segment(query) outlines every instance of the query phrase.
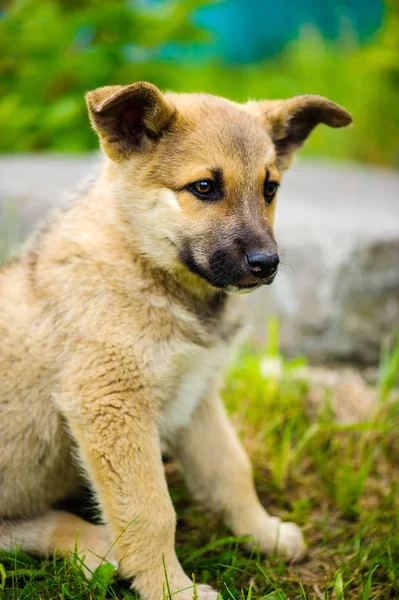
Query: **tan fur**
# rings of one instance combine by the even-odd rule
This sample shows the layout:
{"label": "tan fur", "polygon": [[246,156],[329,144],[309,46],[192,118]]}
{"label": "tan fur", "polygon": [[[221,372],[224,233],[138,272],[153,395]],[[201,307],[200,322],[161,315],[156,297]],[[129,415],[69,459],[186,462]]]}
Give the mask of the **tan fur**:
{"label": "tan fur", "polygon": [[[242,325],[241,297],[225,292],[253,282],[253,276],[236,274],[230,286],[228,269],[221,262],[210,265],[215,252],[227,252],[233,265],[242,261],[238,244],[253,242],[276,253],[273,231],[274,200],[268,207],[262,194],[266,171],[277,182],[287,157],[319,120],[337,127],[349,123],[347,112],[330,102],[313,96],[273,104],[272,113],[263,103],[240,106],[224,99],[202,95],[164,95],[149,83],[102,88],[88,94],[89,113],[106,156],[101,174],[89,191],[30,240],[19,261],[5,265],[0,273],[0,518],[0,547],[9,547],[16,543],[32,552],[73,551],[77,535],[77,548],[92,570],[118,537],[111,556],[145,600],[160,600],[164,589],[164,559],[170,586],[180,600],[192,597],[192,584],[179,565],[174,548],[176,519],[165,480],[161,456],[161,443],[181,461],[194,496],[208,508],[221,513],[236,535],[250,535],[264,553],[276,549],[288,558],[300,558],[305,548],[299,528],[269,516],[259,502],[253,484],[250,463],[227,418],[218,394],[221,373]],[[49,511],[55,502],[75,492],[85,477],[93,485],[106,526],[94,526],[65,513]],[[192,182],[213,177],[216,169],[223,173],[223,199],[211,203],[198,199],[185,187]],[[192,264],[214,277],[224,277],[222,288],[194,272]],[[207,586],[197,586],[198,598],[215,598],[215,593]]]}

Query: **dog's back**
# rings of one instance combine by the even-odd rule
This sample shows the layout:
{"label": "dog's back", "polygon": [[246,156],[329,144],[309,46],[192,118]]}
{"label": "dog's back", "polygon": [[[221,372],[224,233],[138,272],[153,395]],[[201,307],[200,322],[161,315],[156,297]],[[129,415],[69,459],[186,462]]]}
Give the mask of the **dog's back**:
{"label": "dog's back", "polygon": [[18,517],[42,511],[54,502],[70,493],[77,486],[77,477],[71,464],[71,441],[59,412],[55,408],[52,397],[57,388],[56,357],[53,352],[52,329],[45,307],[35,295],[31,285],[29,260],[22,258],[4,265],[0,271],[0,436],[1,443],[0,460],[0,517]]}

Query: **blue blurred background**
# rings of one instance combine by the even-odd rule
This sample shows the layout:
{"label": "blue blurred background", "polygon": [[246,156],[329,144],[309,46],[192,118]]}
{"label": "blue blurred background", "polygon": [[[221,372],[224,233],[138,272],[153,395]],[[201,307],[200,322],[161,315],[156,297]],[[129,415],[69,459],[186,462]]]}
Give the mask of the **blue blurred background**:
{"label": "blue blurred background", "polygon": [[278,98],[304,93],[323,94],[342,104],[354,115],[355,127],[338,134],[330,130],[316,131],[305,150],[308,154],[395,167],[399,166],[399,3],[395,0],[289,0],[283,2],[267,0],[227,0],[219,2],[204,0],[110,0],[104,3],[93,0],[11,0],[2,4],[0,15],[0,152],[65,151],[85,151],[96,147],[97,141],[88,125],[83,97],[85,91],[106,84],[125,84],[141,79],[150,80],[162,88],[180,91],[202,91],[226,96],[239,101],[249,98]]}
{"label": "blue blurred background", "polygon": [[[316,28],[324,38],[339,43],[342,37],[346,36],[356,43],[364,43],[371,39],[373,34],[382,26],[385,12],[385,8],[382,0],[287,0],[283,2],[262,0],[229,0],[197,9],[193,13],[193,23],[215,35],[205,44],[186,43],[183,51],[181,45],[169,43],[161,51],[162,57],[197,60],[211,59],[216,56],[228,64],[244,64],[255,63],[279,53],[290,42],[299,36],[304,26]],[[148,0],[147,5],[155,7],[162,4],[165,0]]]}

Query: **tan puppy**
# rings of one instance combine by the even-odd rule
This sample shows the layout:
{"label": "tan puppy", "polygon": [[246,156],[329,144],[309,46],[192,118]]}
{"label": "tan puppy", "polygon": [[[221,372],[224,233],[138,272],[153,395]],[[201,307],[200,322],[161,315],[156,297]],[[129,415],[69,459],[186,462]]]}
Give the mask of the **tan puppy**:
{"label": "tan puppy", "polygon": [[[164,592],[164,562],[172,592],[181,600],[193,597],[192,583],[182,570],[174,550],[176,518],[168,492],[161,457],[161,443],[181,462],[193,496],[209,509],[220,512],[235,534],[251,536],[263,553],[277,550],[290,560],[302,556],[305,546],[299,527],[270,516],[261,505],[255,492],[249,460],[228,420],[219,396],[220,374],[242,323],[240,292],[271,283],[277,271],[278,255],[273,233],[275,198],[281,172],[289,165],[293,152],[319,122],[339,128],[352,122],[346,110],[319,96],[301,96],[286,101],[238,103],[206,95],[163,95],[154,85],[142,83],[106,87],[87,93],[89,113],[106,158],[100,175],[87,192],[32,239],[19,260],[4,265],[0,278],[0,548],[12,547],[15,543],[27,550],[49,554],[54,548],[72,552],[78,530],[78,550],[92,570],[117,538],[110,557],[119,563],[122,575],[131,579],[144,600],[160,600]],[[93,484],[105,525],[94,526],[74,516],[50,510],[55,501],[74,493],[86,477]],[[214,598],[216,593],[207,586],[198,585],[198,598]]]}

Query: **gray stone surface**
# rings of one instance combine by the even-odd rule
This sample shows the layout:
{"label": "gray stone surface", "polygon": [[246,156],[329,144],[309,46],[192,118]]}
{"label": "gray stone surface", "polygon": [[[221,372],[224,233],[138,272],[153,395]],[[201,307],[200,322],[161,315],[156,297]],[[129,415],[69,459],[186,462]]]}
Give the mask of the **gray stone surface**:
{"label": "gray stone surface", "polygon": [[25,239],[43,217],[53,208],[61,205],[67,198],[69,193],[87,177],[99,161],[99,156],[94,154],[74,155],[36,155],[23,154],[23,155],[0,156],[0,232],[2,236],[3,243],[12,246],[17,242]]}
{"label": "gray stone surface", "polygon": [[298,163],[286,174],[278,202],[276,233],[282,256],[282,268],[271,290],[258,292],[250,299],[258,321],[262,313],[275,313],[281,316],[281,340],[283,348],[291,354],[303,353],[317,361],[330,360],[352,360],[374,364],[378,359],[382,340],[394,336],[399,330],[399,175],[387,171],[351,165],[330,165],[323,163]]}
{"label": "gray stone surface", "polygon": [[[377,361],[381,340],[399,331],[399,175],[388,171],[353,165],[298,161],[286,174],[279,194],[276,225],[276,234],[282,257],[282,268],[273,286],[247,296],[256,336],[263,337],[267,315],[273,313],[281,317],[281,341],[283,349],[290,354],[304,353],[314,360],[350,359],[373,363]],[[0,156],[0,248],[13,245],[16,239],[24,239],[51,207],[64,201],[67,192],[86,177],[98,160],[96,155],[72,156],[64,155]]]}

